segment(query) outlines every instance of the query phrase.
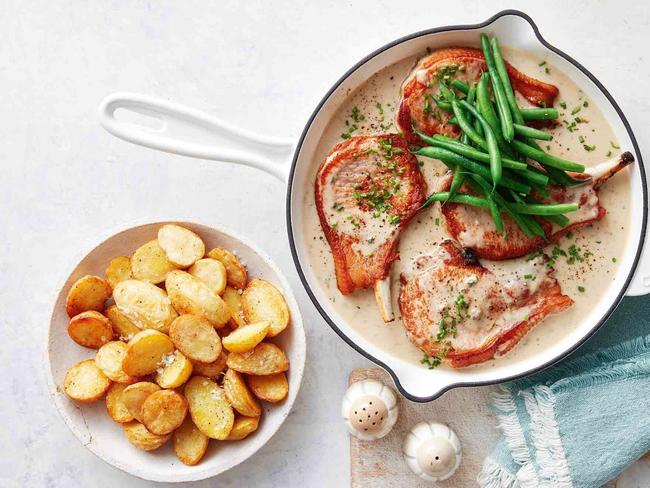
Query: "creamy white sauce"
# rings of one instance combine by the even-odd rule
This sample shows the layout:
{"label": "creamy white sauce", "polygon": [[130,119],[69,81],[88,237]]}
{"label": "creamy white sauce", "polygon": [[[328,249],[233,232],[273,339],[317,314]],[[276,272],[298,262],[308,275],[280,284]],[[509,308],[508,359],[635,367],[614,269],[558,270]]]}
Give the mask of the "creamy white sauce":
{"label": "creamy white sauce", "polygon": [[[574,232],[571,239],[563,238],[559,244],[566,252],[571,245],[591,253],[589,259],[569,265],[565,256],[559,256],[556,261],[556,276],[562,287],[563,292],[575,300],[574,306],[563,313],[551,316],[537,326],[511,351],[503,357],[471,368],[489,368],[496,362],[513,362],[553,343],[570,333],[590,307],[602,297],[609,284],[617,265],[613,260],[622,256],[629,225],[628,209],[630,200],[628,169],[617,174],[599,190],[600,202],[609,212],[602,221]],[[400,258],[392,267],[394,308],[397,312],[395,321],[387,325],[382,322],[371,290],[361,290],[345,297],[337,290],[332,257],[318,220],[312,188],[305,195],[304,229],[309,243],[310,265],[337,312],[365,338],[392,355],[418,365],[423,353],[409,341],[402,326],[397,301],[399,290],[399,276],[418,256],[430,252],[433,245],[449,237],[437,204],[418,213],[401,235]],[[589,123],[576,123],[574,132],[568,131],[565,123],[551,131],[554,140],[542,143],[543,148],[556,155],[581,162],[589,169],[608,159],[608,150],[614,156],[620,153],[610,142],[616,143],[612,130],[600,111],[569,78],[552,65],[539,66],[541,60],[520,52],[504,49],[504,56],[519,70],[538,79],[555,84],[561,90],[555,105],[560,110],[560,119],[572,123],[577,116]],[[416,63],[417,58],[409,58],[380,71],[349,96],[339,109],[322,135],[309,181],[313,182],[319,165],[335,144],[341,142],[341,134],[348,131],[351,110],[356,106],[365,118],[353,135],[396,132],[394,121],[402,82]],[[523,280],[525,262],[525,258],[503,262],[482,261],[483,265],[495,274],[508,274],[516,270]],[[422,169],[430,192],[435,190],[436,177],[444,173],[445,167],[437,161],[421,158],[424,163]],[[514,312],[522,317],[503,317],[504,322],[525,317],[526,309]],[[585,149],[584,144],[597,146],[591,152]],[[559,102],[565,102],[567,109],[562,109]],[[579,106],[580,112],[570,115]],[[528,104],[520,98],[521,105]],[[551,253],[551,246],[544,251]],[[511,286],[518,286],[515,279]]]}

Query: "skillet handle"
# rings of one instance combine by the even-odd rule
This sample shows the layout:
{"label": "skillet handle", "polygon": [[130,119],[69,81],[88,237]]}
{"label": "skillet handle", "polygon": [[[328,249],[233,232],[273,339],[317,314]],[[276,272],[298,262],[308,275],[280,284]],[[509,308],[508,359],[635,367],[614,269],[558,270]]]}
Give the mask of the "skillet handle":
{"label": "skillet handle", "polygon": [[[129,142],[161,151],[202,159],[222,161],[245,165],[260,169],[274,176],[284,182],[288,180],[289,161],[295,145],[294,140],[261,135],[241,128],[206,113],[178,104],[142,95],[129,93],[117,93],[108,96],[101,102],[99,110],[100,123],[110,133]],[[158,127],[152,128],[145,125],[124,120],[115,116],[118,110],[126,111],[141,117],[157,120]]]}

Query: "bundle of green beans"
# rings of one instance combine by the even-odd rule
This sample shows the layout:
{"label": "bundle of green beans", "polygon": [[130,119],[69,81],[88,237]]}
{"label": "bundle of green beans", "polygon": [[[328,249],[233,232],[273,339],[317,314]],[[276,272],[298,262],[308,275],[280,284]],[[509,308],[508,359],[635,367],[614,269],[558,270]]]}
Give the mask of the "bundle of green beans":
{"label": "bundle of green beans", "polygon": [[[552,183],[567,186],[584,183],[585,179],[575,179],[565,172],[584,173],[584,165],[551,155],[540,148],[536,140],[548,141],[552,137],[546,132],[526,125],[527,121],[558,119],[558,111],[554,108],[520,108],[517,104],[497,38],[488,39],[486,35],[480,36],[487,69],[476,84],[469,84],[458,79],[440,82],[438,97],[432,97],[440,109],[454,114],[448,122],[458,125],[462,131],[459,139],[438,135],[428,136],[417,131],[417,135],[428,145],[417,150],[415,154],[440,160],[454,173],[449,191],[435,193],[429,196],[423,207],[436,201],[460,203],[484,208],[490,211],[498,231],[504,232],[502,213],[511,217],[526,235],[546,238],[543,228],[533,216],[538,216],[563,227],[570,221],[564,214],[578,210],[578,204],[541,204],[532,194],[544,198],[549,196],[547,186]],[[459,192],[464,183],[474,191],[473,195]],[[526,163],[528,159],[538,162],[536,166]]]}

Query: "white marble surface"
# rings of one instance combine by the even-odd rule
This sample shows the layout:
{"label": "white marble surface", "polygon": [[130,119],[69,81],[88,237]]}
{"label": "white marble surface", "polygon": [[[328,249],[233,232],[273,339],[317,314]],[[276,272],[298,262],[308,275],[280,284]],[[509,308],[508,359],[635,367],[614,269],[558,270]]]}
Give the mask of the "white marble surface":
{"label": "white marble surface", "polygon": [[[308,332],[309,354],[305,381],[293,414],[273,440],[250,461],[201,486],[346,486],[349,478],[348,443],[338,408],[348,369],[369,364],[345,344],[324,324],[301,288],[289,255],[284,220],[284,187],[268,175],[231,165],[184,159],[135,147],[109,136],[97,123],[97,103],[113,91],[138,91],[198,107],[264,133],[295,137],[322,95],[342,72],[367,53],[399,36],[433,26],[481,21],[516,2],[348,1],[295,2],[157,1],[49,1],[5,0],[0,3],[0,163],[2,170],[0,198],[0,325],[3,341],[0,351],[0,451],[0,487],[150,486],[103,463],[76,441],[50,403],[46,393],[43,350],[50,308],[63,275],[71,268],[70,258],[91,242],[94,236],[134,220],[185,219],[226,225],[259,242],[287,274],[301,303]],[[546,38],[580,60],[602,80],[626,112],[644,150],[650,147],[647,123],[650,112],[650,65],[647,61],[649,10],[646,2],[560,1],[521,3],[535,20]],[[636,465],[618,486],[649,486],[648,466]]]}

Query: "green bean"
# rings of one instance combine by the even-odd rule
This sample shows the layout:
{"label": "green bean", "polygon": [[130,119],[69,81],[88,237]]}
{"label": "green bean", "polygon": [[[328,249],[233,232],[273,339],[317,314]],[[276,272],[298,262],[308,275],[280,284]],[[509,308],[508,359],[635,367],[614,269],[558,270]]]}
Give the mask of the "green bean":
{"label": "green bean", "polygon": [[430,97],[439,108],[445,111],[451,112],[452,110],[451,103],[442,100],[429,94],[428,96]]}
{"label": "green bean", "polygon": [[523,118],[520,112],[511,84],[506,65],[501,52],[497,38],[493,37],[491,41],[492,51],[495,67],[499,78],[503,87],[504,93],[510,109],[514,123],[523,124]]}
{"label": "green bean", "polygon": [[[478,174],[487,180],[491,180],[491,174],[489,169],[484,166],[465,157],[443,148],[430,146],[421,148],[412,154],[438,159],[449,166],[453,167],[460,165],[470,172]],[[500,187],[509,188],[524,194],[530,194],[531,186],[506,174],[501,177]]]}
{"label": "green bean", "polygon": [[[532,182],[532,186],[534,191],[540,196],[543,198],[548,198],[551,196],[546,188],[546,186],[548,183],[549,179],[550,178],[546,177],[547,181],[547,183],[543,185],[539,185],[534,182]],[[539,174],[541,173],[537,173],[535,174]]]}
{"label": "green bean", "polygon": [[457,194],[465,179],[465,173],[460,166],[456,166],[453,172],[453,176],[449,191],[451,199]]}
{"label": "green bean", "polygon": [[498,147],[498,143],[493,131],[489,124],[481,114],[471,105],[466,101],[452,102],[452,107],[456,114],[456,106],[459,105],[468,111],[480,122],[486,137],[487,148],[490,159],[490,170],[494,187],[499,184],[502,176],[502,165],[500,152]]}
{"label": "green bean", "polygon": [[489,208],[489,204],[486,199],[466,194],[459,194],[452,197],[449,192],[438,192],[430,195],[420,208],[424,208],[437,201],[442,202],[462,203],[483,208]]}
{"label": "green bean", "polygon": [[513,140],[512,143],[513,148],[525,156],[538,162],[544,165],[566,171],[571,171],[579,173],[583,173],[585,169],[584,165],[566,160],[549,154],[541,150],[517,140]]}
{"label": "green bean", "polygon": [[440,94],[444,97],[445,101],[450,102],[451,102],[457,98],[455,93],[445,84],[441,82],[438,86],[439,88]]}
{"label": "green bean", "polygon": [[532,233],[532,234],[543,238],[546,242],[550,242],[546,235],[544,230],[539,223],[539,222],[529,215],[519,215],[522,221],[524,221]]}
{"label": "green bean", "polygon": [[454,125],[459,125],[458,122],[457,118],[454,116],[452,116],[447,122]]}
{"label": "green bean", "polygon": [[533,215],[556,215],[576,211],[579,209],[579,205],[575,203],[561,204],[548,204],[514,203],[510,205],[514,211],[522,214]]}
{"label": "green bean", "polygon": [[[468,90],[466,99],[468,103],[472,104],[474,102],[476,91],[476,85],[472,85]],[[465,144],[469,144],[469,137],[464,132],[461,136],[461,142]]]}
{"label": "green bean", "polygon": [[489,75],[488,73],[484,73],[479,81],[477,89],[476,98],[479,111],[488,122],[492,128],[498,140],[499,146],[503,153],[511,157],[514,155],[508,144],[503,137],[500,123],[489,95],[488,81]]}
{"label": "green bean", "polygon": [[552,181],[559,184],[563,186],[571,186],[583,184],[589,179],[579,179],[573,178],[562,170],[549,166],[543,165],[548,174]]}
{"label": "green bean", "polygon": [[451,85],[455,88],[467,95],[468,94],[470,90],[470,86],[466,83],[456,78],[451,81]]}
{"label": "green bean", "polygon": [[[424,135],[416,131],[414,132],[426,142],[431,145],[448,149],[471,159],[486,163],[490,163],[490,158],[489,154],[480,151],[455,139],[436,134],[432,138]],[[526,172],[528,164],[506,158],[502,158],[502,167]],[[547,177],[539,173],[533,178],[541,184],[545,184],[549,181]]]}
{"label": "green bean", "polygon": [[492,83],[492,87],[494,92],[501,123],[501,127],[504,138],[507,142],[511,142],[514,138],[514,132],[512,116],[505,93],[504,88],[494,63],[494,59],[490,47],[488,38],[485,34],[481,34],[481,42],[488,71]]}
{"label": "green bean", "polygon": [[558,110],[555,108],[536,108],[520,108],[520,112],[522,116],[524,121],[551,120],[556,120],[559,116]]}
{"label": "green bean", "polygon": [[570,220],[566,216],[560,214],[556,215],[546,215],[541,217],[559,226],[564,228],[565,227],[569,224]]}
{"label": "green bean", "polygon": [[489,185],[484,179],[479,177],[474,179],[479,185],[489,204],[489,209],[496,228],[498,233],[502,233],[504,229],[503,222],[498,206],[494,197],[497,193],[492,191],[491,187]]}
{"label": "green bean", "polygon": [[524,125],[514,123],[513,126],[516,134],[529,138],[548,141],[551,140],[551,135],[546,132]]}
{"label": "green bean", "polygon": [[[492,192],[491,196],[500,208],[512,218],[522,230],[526,236],[531,237],[533,234],[522,217],[510,208],[510,203],[505,200],[498,192]],[[468,184],[477,191],[481,191],[490,190],[489,183],[479,175],[473,174],[472,173],[471,178],[477,184],[472,184],[472,182],[468,180]]]}
{"label": "green bean", "polygon": [[456,103],[452,103],[452,109],[457,120],[463,132],[467,134],[470,140],[484,149],[487,149],[488,147],[487,141],[480,135],[470,123],[467,119],[465,115],[458,102],[454,102]]}

